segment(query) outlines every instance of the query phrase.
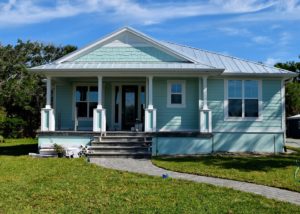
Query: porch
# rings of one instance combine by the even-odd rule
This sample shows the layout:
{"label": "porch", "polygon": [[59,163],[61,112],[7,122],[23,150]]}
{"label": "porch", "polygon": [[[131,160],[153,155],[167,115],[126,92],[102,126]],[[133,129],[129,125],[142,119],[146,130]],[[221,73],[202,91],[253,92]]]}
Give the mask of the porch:
{"label": "porch", "polygon": [[[121,77],[107,76],[83,77],[62,77],[48,76],[46,81],[47,85],[47,98],[46,105],[41,112],[41,132],[52,132],[63,131],[71,133],[84,131],[102,133],[109,131],[138,131],[154,133],[157,132],[181,132],[212,133],[211,111],[207,108],[207,76],[180,77],[175,79],[162,76]],[[169,101],[170,97],[174,101],[179,103],[176,105],[170,105]],[[174,96],[168,93],[174,92]]]}

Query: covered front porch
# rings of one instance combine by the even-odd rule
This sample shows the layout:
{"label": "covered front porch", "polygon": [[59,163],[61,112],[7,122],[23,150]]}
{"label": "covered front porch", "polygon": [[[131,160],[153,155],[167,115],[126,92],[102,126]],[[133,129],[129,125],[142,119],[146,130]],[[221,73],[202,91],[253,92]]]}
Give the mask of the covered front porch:
{"label": "covered front porch", "polygon": [[[47,89],[47,98],[46,105],[41,112],[41,132],[48,132],[63,131],[74,132],[89,131],[101,133],[109,131],[127,131],[150,132],[189,132],[212,133],[211,111],[207,107],[207,76],[197,76],[172,78],[158,75],[118,77],[114,76],[100,76],[82,77],[70,77],[48,76],[46,81]],[[170,91],[175,90],[174,97],[171,98],[175,100],[182,100],[182,106],[178,105],[170,106],[168,100],[170,96],[169,87]],[[182,83],[179,88],[178,83]]]}

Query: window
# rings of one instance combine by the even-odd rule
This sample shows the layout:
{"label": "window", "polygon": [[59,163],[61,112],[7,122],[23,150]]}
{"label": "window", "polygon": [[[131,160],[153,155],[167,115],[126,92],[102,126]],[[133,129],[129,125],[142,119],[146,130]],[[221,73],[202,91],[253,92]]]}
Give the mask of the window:
{"label": "window", "polygon": [[168,81],[168,101],[167,106],[170,107],[185,107],[185,81],[177,81],[173,80],[175,81]]}
{"label": "window", "polygon": [[261,93],[260,90],[260,82],[257,80],[228,80],[227,83],[227,101],[226,99],[227,104],[227,108],[225,114],[229,118],[238,118],[251,119],[255,119],[259,118],[259,110]]}
{"label": "window", "polygon": [[96,86],[77,86],[76,89],[76,99],[77,117],[80,118],[92,118],[93,116],[93,108],[94,110],[97,106],[98,92],[98,87]]}

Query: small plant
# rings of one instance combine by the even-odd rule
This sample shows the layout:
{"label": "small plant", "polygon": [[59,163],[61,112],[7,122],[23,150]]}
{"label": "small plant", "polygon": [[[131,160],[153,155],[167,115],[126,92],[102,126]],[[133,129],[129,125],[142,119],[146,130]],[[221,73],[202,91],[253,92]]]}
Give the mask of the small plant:
{"label": "small plant", "polygon": [[63,157],[64,151],[65,151],[63,147],[61,145],[55,144],[54,143],[53,147],[58,156],[59,157]]}

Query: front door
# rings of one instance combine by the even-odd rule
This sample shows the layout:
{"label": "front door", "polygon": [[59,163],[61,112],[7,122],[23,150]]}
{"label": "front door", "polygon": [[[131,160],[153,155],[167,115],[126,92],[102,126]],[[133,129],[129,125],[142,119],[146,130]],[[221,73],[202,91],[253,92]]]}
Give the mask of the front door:
{"label": "front door", "polygon": [[138,117],[138,86],[131,85],[129,86],[124,85],[123,87],[122,85],[122,129],[125,130],[131,130],[131,127],[134,127],[136,120]]}

